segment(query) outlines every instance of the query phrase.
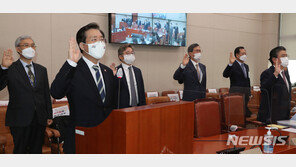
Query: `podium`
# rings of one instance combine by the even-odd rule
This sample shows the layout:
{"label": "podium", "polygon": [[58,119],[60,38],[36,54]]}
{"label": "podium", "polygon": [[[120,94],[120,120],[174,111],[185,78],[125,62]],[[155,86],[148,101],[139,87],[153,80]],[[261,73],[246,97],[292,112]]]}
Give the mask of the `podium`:
{"label": "podium", "polygon": [[113,110],[106,120],[98,126],[89,128],[85,127],[76,127],[76,132],[75,136],[76,142],[76,153],[81,154],[155,154],[164,153],[185,154],[189,154],[193,153],[193,142],[194,120],[194,102],[189,102],[181,101],[179,102],[172,102],[150,105]]}

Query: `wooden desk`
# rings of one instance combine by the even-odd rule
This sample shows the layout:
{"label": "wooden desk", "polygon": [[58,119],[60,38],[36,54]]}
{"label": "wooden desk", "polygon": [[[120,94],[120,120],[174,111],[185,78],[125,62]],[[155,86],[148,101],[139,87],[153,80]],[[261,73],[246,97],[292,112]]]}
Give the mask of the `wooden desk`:
{"label": "wooden desk", "polygon": [[96,127],[91,128],[79,127],[75,128],[85,133],[82,135],[76,134],[76,153],[80,153],[84,154],[91,153],[95,153],[112,154],[110,153],[123,154],[128,153],[137,154],[182,153],[192,153],[194,120],[194,103],[182,101],[180,102],[172,102],[149,105],[113,110],[112,112],[105,121]]}
{"label": "wooden desk", "polygon": [[[228,148],[232,148],[233,146],[232,144],[228,146],[225,144],[228,142],[224,141],[228,139],[228,133],[208,137],[196,138],[194,139],[193,144],[193,153],[196,154],[216,154],[216,151],[219,151]],[[264,136],[267,132],[267,130],[263,127],[259,127],[261,128],[253,129],[249,129],[236,132],[230,132],[230,134],[234,134],[239,137],[240,136]],[[278,146],[280,145],[275,145],[274,147],[274,151],[272,151],[276,154],[296,154],[296,146],[288,145]],[[281,131],[281,135],[284,136],[289,135],[289,137],[288,141],[292,138],[296,138],[296,134],[283,131]],[[253,146],[251,145],[238,145],[238,147],[246,147],[245,151],[246,150],[249,149]],[[272,134],[275,136],[279,136],[279,135],[278,131],[272,130]]]}

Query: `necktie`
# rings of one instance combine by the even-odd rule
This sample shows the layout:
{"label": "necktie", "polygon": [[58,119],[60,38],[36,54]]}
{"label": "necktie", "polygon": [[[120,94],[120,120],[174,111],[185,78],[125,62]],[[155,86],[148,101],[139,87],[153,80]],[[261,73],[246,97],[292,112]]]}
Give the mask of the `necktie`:
{"label": "necktie", "polygon": [[129,69],[130,86],[131,96],[131,106],[137,106],[137,101],[135,87],[134,75],[133,75],[131,67],[127,68]]}
{"label": "necktie", "polygon": [[286,78],[285,73],[283,70],[282,73],[283,79],[287,87],[287,88],[289,92],[289,89]]}
{"label": "necktie", "polygon": [[247,75],[245,67],[243,63],[242,62],[241,67],[242,68],[245,78],[247,78]]}
{"label": "necktie", "polygon": [[35,77],[31,69],[32,65],[33,64],[30,64],[25,66],[28,68],[28,74],[30,81],[30,82],[33,88],[35,84]]}
{"label": "necktie", "polygon": [[198,64],[196,64],[196,67],[198,80],[200,83],[200,73]]}
{"label": "necktie", "polygon": [[105,100],[105,91],[103,86],[103,82],[102,78],[100,74],[98,65],[93,65],[93,68],[96,72],[96,77],[98,85],[97,86],[98,89],[102,100],[104,104]]}

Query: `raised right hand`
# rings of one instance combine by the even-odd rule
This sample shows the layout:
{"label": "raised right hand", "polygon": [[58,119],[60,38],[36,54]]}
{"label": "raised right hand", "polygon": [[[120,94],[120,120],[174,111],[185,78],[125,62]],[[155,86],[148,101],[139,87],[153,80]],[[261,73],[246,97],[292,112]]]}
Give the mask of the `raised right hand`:
{"label": "raised right hand", "polygon": [[110,66],[110,67],[113,72],[114,77],[115,76],[117,72],[117,69],[115,63],[112,63]]}
{"label": "raised right hand", "polygon": [[188,63],[189,61],[189,58],[187,52],[183,58],[182,63],[185,67]]}
{"label": "raised right hand", "polygon": [[13,63],[14,59],[12,55],[13,55],[13,53],[11,49],[7,49],[9,50],[4,51],[2,61],[2,65],[1,63],[2,66],[7,68]]}
{"label": "raised right hand", "polygon": [[69,59],[77,63],[78,62],[80,58],[79,54],[79,50],[77,49],[75,39],[73,37],[69,40],[69,44],[68,59]]}
{"label": "raised right hand", "polygon": [[232,52],[230,52],[229,63],[232,64],[234,63],[236,59],[235,56],[233,56]]}
{"label": "raised right hand", "polygon": [[281,72],[281,63],[280,65],[279,60],[278,57],[275,63],[275,69],[274,74],[277,78],[278,76]]}

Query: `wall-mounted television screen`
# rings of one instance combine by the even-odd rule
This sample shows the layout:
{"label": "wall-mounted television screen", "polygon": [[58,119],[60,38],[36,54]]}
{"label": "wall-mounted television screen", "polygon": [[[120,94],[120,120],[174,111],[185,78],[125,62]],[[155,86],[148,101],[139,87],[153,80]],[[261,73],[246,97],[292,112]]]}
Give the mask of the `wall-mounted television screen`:
{"label": "wall-mounted television screen", "polygon": [[147,45],[154,45],[177,46],[186,46],[187,17],[186,13],[110,13],[109,16],[109,39],[110,43],[125,43]]}

